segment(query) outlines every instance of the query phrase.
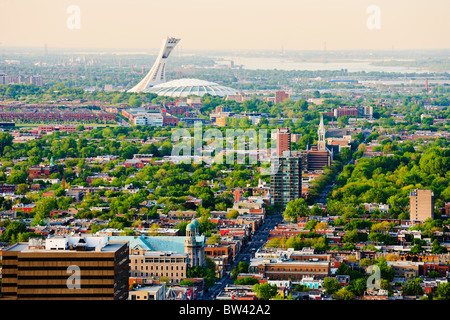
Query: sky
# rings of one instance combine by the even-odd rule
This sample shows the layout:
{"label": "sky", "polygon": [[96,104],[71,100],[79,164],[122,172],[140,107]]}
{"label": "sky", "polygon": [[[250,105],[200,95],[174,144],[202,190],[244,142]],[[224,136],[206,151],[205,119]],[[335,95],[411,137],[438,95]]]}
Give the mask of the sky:
{"label": "sky", "polygon": [[327,50],[446,49],[450,48],[450,0],[445,0],[0,0],[0,47],[36,47],[83,48],[137,49],[148,50],[158,49],[163,38],[170,36],[182,39],[179,45],[184,50],[323,50],[326,44]]}

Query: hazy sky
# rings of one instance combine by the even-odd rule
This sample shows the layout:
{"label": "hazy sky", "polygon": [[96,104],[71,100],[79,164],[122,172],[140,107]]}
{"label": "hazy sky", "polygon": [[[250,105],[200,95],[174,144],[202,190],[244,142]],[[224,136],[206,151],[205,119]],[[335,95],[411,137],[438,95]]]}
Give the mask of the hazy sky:
{"label": "hazy sky", "polygon": [[[32,46],[43,47],[46,42],[49,47],[96,48],[119,48],[158,49],[162,39],[168,35],[183,39],[179,45],[184,50],[251,50],[255,49],[290,50],[323,50],[325,41],[328,50],[363,49],[423,49],[450,48],[450,0],[0,0],[0,46]],[[76,12],[66,12],[73,4],[80,9],[79,28],[69,29],[67,22],[76,27]],[[367,22],[376,23],[379,17],[379,29],[368,29]],[[379,15],[374,11],[366,12],[371,5],[379,7]]]}

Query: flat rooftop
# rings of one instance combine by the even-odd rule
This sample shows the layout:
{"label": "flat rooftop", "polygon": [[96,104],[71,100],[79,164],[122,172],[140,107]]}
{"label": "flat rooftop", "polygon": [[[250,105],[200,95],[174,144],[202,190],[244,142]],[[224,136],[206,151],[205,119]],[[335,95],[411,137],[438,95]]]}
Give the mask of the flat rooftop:
{"label": "flat rooftop", "polygon": [[81,252],[114,252],[120,249],[126,242],[125,241],[121,242],[108,242],[104,247],[88,248],[88,250],[78,251],[74,249],[54,250],[46,250],[45,248],[41,248],[29,247],[29,243],[17,243],[8,248],[7,248],[2,251],[7,251],[30,252],[57,252],[62,254],[66,253]]}

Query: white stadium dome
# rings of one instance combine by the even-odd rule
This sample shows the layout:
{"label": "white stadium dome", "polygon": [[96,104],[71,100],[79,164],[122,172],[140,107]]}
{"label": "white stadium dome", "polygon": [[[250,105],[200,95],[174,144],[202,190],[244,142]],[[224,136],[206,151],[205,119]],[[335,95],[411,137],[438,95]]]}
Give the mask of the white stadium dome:
{"label": "white stadium dome", "polygon": [[220,85],[216,83],[197,79],[191,79],[188,78],[184,79],[179,79],[170,81],[155,85],[145,91],[157,94],[160,96],[177,97],[186,97],[192,95],[200,96],[201,97],[205,94],[209,94],[213,96],[218,96],[223,97],[229,95],[233,95],[238,94],[236,90],[232,88]]}

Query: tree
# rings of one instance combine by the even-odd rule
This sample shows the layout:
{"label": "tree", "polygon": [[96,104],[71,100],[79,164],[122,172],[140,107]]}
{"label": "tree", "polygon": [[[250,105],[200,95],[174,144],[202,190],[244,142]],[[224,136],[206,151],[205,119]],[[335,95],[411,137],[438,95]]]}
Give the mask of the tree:
{"label": "tree", "polygon": [[441,274],[438,272],[434,270],[433,270],[427,273],[427,275],[428,278],[434,278],[441,277]]}
{"label": "tree", "polygon": [[233,209],[234,210],[230,210],[226,215],[226,219],[235,219],[239,216],[239,212],[237,210]]}
{"label": "tree", "polygon": [[306,222],[304,228],[310,230],[310,231],[314,229],[319,222],[317,222],[319,221],[314,219],[312,220],[308,220],[310,221]]}
{"label": "tree", "polygon": [[416,254],[424,252],[426,250],[419,244],[414,245],[410,250],[411,255],[412,254]]}
{"label": "tree", "polygon": [[163,276],[159,278],[160,282],[165,282],[167,286],[168,285],[169,285],[171,281],[169,277],[165,276]]}
{"label": "tree", "polygon": [[17,238],[18,234],[26,232],[26,227],[25,223],[17,221],[10,221],[3,232],[0,236],[0,241],[5,242],[13,242],[10,240]]}
{"label": "tree", "polygon": [[359,239],[358,233],[356,229],[349,231],[347,231],[344,235],[342,241],[345,243],[356,243],[360,240]]}
{"label": "tree", "polygon": [[364,278],[360,278],[355,280],[351,280],[350,284],[349,284],[348,288],[351,292],[357,296],[363,296],[363,295],[367,288],[367,280],[364,276]]}
{"label": "tree", "polygon": [[32,222],[31,223],[32,226],[43,225],[44,223],[44,218],[48,216],[51,210],[55,209],[57,206],[57,202],[55,197],[44,197],[39,200],[36,204],[36,205],[32,210],[33,214],[34,212],[34,217]]}
{"label": "tree", "polygon": [[367,147],[366,144],[362,143],[358,146],[358,151],[366,152],[367,151]]}
{"label": "tree", "polygon": [[355,299],[355,294],[352,292],[347,288],[342,288],[333,294],[333,298],[337,300],[351,300]]}
{"label": "tree", "polygon": [[295,291],[302,292],[308,292],[312,290],[307,286],[303,284],[296,284],[295,288],[294,289]]}
{"label": "tree", "polygon": [[436,238],[433,242],[432,247],[432,253],[435,254],[440,254],[447,253],[448,251],[446,248],[446,247],[440,245],[440,243]]}
{"label": "tree", "polygon": [[375,264],[380,268],[381,278],[386,280],[390,282],[392,281],[395,275],[395,270],[390,266],[388,266],[385,258],[381,257],[382,258],[379,258],[377,263]]}
{"label": "tree", "polygon": [[277,295],[277,287],[276,285],[272,285],[266,282],[261,284],[256,284],[252,287],[252,291],[256,293],[258,299],[263,300],[269,300]]}
{"label": "tree", "polygon": [[9,98],[15,99],[17,94],[16,87],[11,85],[6,89],[5,96],[7,96]]}
{"label": "tree", "polygon": [[244,277],[234,280],[234,284],[237,285],[254,285],[260,282],[259,281],[259,280],[255,278],[251,277]]}
{"label": "tree", "polygon": [[304,217],[308,216],[309,212],[308,206],[306,202],[303,198],[299,198],[301,199],[296,199],[289,202],[286,207],[285,211],[283,213],[283,217],[286,221],[293,222],[297,222],[298,217]]}
{"label": "tree", "polygon": [[314,205],[311,209],[311,216],[323,216],[325,214],[324,210],[320,208],[316,205]]}
{"label": "tree", "polygon": [[28,191],[28,185],[24,183],[17,185],[17,193],[20,194],[26,194]]}
{"label": "tree", "polygon": [[316,224],[313,230],[315,233],[318,230],[326,230],[328,228],[328,224],[325,222],[321,222],[317,224]]}
{"label": "tree", "polygon": [[238,274],[243,273],[248,273],[249,264],[248,263],[244,261],[240,261],[236,267],[231,271],[231,276],[234,278],[236,278]]}
{"label": "tree", "polygon": [[193,286],[194,284],[195,283],[191,280],[186,279],[182,279],[179,284],[181,285],[179,286]]}
{"label": "tree", "polygon": [[333,294],[338,291],[341,287],[340,283],[334,278],[330,277],[326,277],[323,282],[322,286],[325,290],[325,293],[328,294]]}
{"label": "tree", "polygon": [[436,291],[436,295],[437,299],[444,300],[450,300],[450,283],[440,283],[437,288]]}
{"label": "tree", "polygon": [[176,224],[175,229],[179,229],[179,232],[180,236],[185,236],[186,234],[186,226],[191,222],[187,221],[184,221],[180,222],[177,226]]}
{"label": "tree", "polygon": [[418,295],[422,295],[425,293],[424,292],[420,284],[420,283],[424,282],[419,278],[415,278],[417,279],[411,279],[406,282],[402,287],[402,291],[403,295],[410,295],[414,296]]}
{"label": "tree", "polygon": [[220,235],[211,235],[213,236],[209,237],[206,243],[207,244],[216,244],[220,243],[221,239]]}
{"label": "tree", "polygon": [[[214,285],[215,281],[215,271],[214,271],[207,267],[200,266],[196,266],[194,267],[188,267],[187,272],[187,277],[190,278],[205,278],[205,284],[207,288],[209,288]],[[205,260],[210,259],[209,257]],[[214,268],[215,266],[214,262],[212,262],[214,264]]]}
{"label": "tree", "polygon": [[141,106],[142,102],[139,98],[139,97],[135,95],[131,95],[128,101],[128,105],[129,103],[130,107],[137,108]]}
{"label": "tree", "polygon": [[239,121],[239,126],[240,128],[244,128],[244,129],[249,127],[251,124],[251,120],[250,122],[249,118],[245,117],[243,118]]}

